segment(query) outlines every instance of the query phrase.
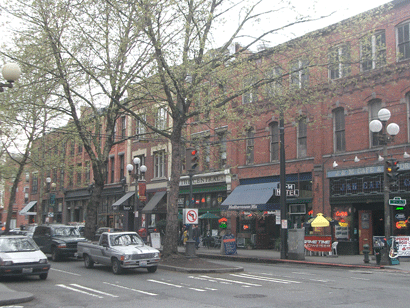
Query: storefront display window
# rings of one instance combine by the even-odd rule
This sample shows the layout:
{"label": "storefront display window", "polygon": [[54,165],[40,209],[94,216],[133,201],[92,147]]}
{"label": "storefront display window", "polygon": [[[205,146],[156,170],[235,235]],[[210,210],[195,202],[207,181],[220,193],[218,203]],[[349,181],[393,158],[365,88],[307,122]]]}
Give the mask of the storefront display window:
{"label": "storefront display window", "polygon": [[345,241],[350,240],[350,234],[351,229],[353,226],[353,216],[351,213],[352,211],[350,206],[339,206],[333,208],[333,212],[332,217],[335,220],[339,222],[339,226],[335,226],[335,234],[335,239],[338,240],[343,240]]}

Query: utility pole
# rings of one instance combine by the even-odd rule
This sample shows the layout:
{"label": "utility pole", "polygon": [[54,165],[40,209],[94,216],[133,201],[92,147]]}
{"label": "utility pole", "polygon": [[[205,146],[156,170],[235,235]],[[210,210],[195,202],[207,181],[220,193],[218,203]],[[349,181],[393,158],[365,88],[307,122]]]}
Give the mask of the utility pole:
{"label": "utility pole", "polygon": [[279,130],[280,138],[280,201],[281,223],[281,259],[287,259],[287,227],[288,229],[287,222],[287,215],[286,192],[286,177],[285,154],[284,123],[284,116],[282,108],[280,114]]}

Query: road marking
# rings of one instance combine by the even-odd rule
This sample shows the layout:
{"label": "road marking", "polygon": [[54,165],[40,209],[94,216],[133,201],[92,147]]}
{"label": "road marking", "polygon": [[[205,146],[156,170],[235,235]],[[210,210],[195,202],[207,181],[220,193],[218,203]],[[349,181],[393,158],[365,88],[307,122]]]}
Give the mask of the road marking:
{"label": "road marking", "polygon": [[87,292],[73,288],[62,284],[57,284],[56,286],[71,290],[77,292],[91,296],[100,298],[101,299],[105,297],[101,296]]}
{"label": "road marking", "polygon": [[246,274],[229,274],[232,276],[237,277],[241,277],[243,278],[256,280],[272,282],[279,283],[287,284],[291,283],[295,283],[298,284],[302,282],[297,281],[280,279],[278,278],[271,278],[267,277],[257,276]]}
{"label": "road marking", "polygon": [[76,276],[82,276],[79,274],[73,273],[57,269],[53,268],[50,268],[50,270],[64,273]]}
{"label": "road marking", "polygon": [[[185,288],[183,287],[185,286],[173,284],[161,281],[149,279],[146,281],[148,281],[152,282],[166,285],[179,288]],[[187,288],[194,291],[202,292],[206,291],[206,290],[194,288],[189,287],[184,287]]]}
{"label": "road marking", "polygon": [[111,294],[97,290],[93,289],[83,286],[76,284],[70,284],[70,285],[83,289],[94,292],[100,294],[109,296],[114,297],[119,297],[119,296]]}
{"label": "road marking", "polygon": [[159,294],[152,293],[145,291],[134,289],[127,287],[119,285],[113,284],[106,282],[102,282],[105,284],[119,288],[120,288],[136,292],[141,293],[146,295],[155,296]]}
{"label": "road marking", "polygon": [[209,278],[209,279],[221,281],[219,282],[224,283],[235,283],[250,286],[260,286],[262,285],[250,283],[244,282],[233,280],[221,278],[210,277],[205,275],[203,275],[199,277],[202,277]]}
{"label": "road marking", "polygon": [[329,280],[325,280],[315,279],[309,279],[310,281],[321,282],[325,282],[323,283],[329,282]]}
{"label": "road marking", "polygon": [[360,280],[369,281],[371,280],[367,278],[352,277],[349,277],[352,279]]}

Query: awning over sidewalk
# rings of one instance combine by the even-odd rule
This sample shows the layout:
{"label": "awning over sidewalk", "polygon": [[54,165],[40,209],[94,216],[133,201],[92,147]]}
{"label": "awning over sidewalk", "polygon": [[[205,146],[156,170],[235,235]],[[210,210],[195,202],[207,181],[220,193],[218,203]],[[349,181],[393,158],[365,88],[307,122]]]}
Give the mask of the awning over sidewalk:
{"label": "awning over sidewalk", "polygon": [[221,205],[221,209],[226,210],[267,210],[267,204],[273,195],[278,186],[278,182],[271,182],[269,183],[255,184],[245,185],[241,185],[235,188],[233,192],[223,201]]}
{"label": "awning over sidewalk", "polygon": [[115,206],[119,206],[121,205],[126,201],[132,196],[136,193],[134,192],[127,192],[127,193],[114,203],[112,204],[113,208]]}
{"label": "awning over sidewalk", "polygon": [[152,213],[153,210],[156,206],[166,194],[168,192],[164,191],[158,191],[160,192],[156,192],[154,195],[142,210],[142,213]]}
{"label": "awning over sidewalk", "polygon": [[29,210],[31,210],[37,203],[37,201],[30,201],[20,212],[19,214],[22,215],[37,215],[37,213],[35,212],[29,212]]}

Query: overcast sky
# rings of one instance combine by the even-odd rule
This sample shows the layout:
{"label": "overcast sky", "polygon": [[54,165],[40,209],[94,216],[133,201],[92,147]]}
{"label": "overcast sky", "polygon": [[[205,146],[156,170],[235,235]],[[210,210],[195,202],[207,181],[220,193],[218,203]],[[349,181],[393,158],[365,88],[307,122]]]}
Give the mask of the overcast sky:
{"label": "overcast sky", "polygon": [[[267,37],[267,45],[273,46],[298,37],[304,34],[315,30],[320,29],[348,18],[377,7],[383,4],[391,2],[390,0],[286,0],[292,5],[286,4],[281,4],[286,9],[282,9],[277,13],[273,13],[267,16],[258,24],[248,25],[245,30],[245,35],[257,36],[263,33],[263,30],[284,26],[294,21],[298,14],[315,18],[332,14],[330,17],[294,26],[285,30],[278,34]],[[227,26],[217,30],[217,37],[215,37],[217,44],[222,45],[229,37],[229,29],[234,28],[236,20],[236,14],[231,14],[231,20],[227,22]],[[281,6],[277,0],[264,0],[261,10],[265,11],[268,9],[277,9]],[[246,42],[244,38],[240,40]]]}

